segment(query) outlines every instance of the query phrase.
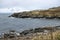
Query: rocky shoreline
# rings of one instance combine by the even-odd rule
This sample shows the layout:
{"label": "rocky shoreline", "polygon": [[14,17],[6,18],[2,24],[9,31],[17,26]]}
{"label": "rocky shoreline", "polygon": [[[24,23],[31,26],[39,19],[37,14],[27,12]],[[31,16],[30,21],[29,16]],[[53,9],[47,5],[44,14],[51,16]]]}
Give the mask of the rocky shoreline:
{"label": "rocky shoreline", "polygon": [[[2,37],[0,37],[0,39],[7,39],[5,40],[11,39],[9,40],[16,39],[17,40],[17,38],[22,38],[18,40],[20,40],[26,37],[27,39],[25,40],[29,39],[28,40],[30,40],[30,38],[34,37],[32,36],[37,36],[37,35],[41,36],[43,34],[44,35],[48,34],[48,32],[50,36],[50,33],[52,37],[52,33],[57,32],[58,29],[59,31],[59,35],[60,33],[60,26],[55,26],[57,27],[49,27],[37,28],[33,29],[25,30],[21,32],[19,32],[19,33],[14,30],[10,30],[8,33],[4,33]],[[47,35],[47,36],[48,36],[49,35]]]}
{"label": "rocky shoreline", "polygon": [[53,32],[57,30],[60,30],[60,26],[55,26],[57,27],[48,27],[38,28],[27,30],[22,31],[20,34],[27,35],[33,33],[31,34],[35,33],[44,32],[46,31],[47,32],[52,31]]}
{"label": "rocky shoreline", "polygon": [[58,7],[56,7],[50,8],[46,10],[38,10],[26,11],[22,12],[14,13],[13,14],[8,17],[10,17],[23,18],[41,18],[52,19],[56,18],[60,19],[60,6]]}

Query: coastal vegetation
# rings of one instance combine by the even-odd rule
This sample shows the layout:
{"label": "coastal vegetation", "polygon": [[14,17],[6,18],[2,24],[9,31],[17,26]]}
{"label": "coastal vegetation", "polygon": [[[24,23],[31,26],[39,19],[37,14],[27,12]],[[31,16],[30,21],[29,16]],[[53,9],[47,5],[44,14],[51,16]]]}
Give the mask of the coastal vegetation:
{"label": "coastal vegetation", "polygon": [[25,31],[19,32],[20,33],[13,31],[15,30],[11,30],[7,33],[4,33],[3,37],[0,38],[0,40],[60,40],[60,26],[55,26],[57,27],[48,27],[38,28],[27,30],[23,30]]}
{"label": "coastal vegetation", "polygon": [[55,7],[44,10],[38,10],[26,11],[22,12],[14,13],[13,14],[8,17],[10,17],[23,18],[45,18],[49,19],[58,18],[60,19],[60,5],[59,7]]}
{"label": "coastal vegetation", "polygon": [[57,40],[60,40],[60,35],[57,35]]}

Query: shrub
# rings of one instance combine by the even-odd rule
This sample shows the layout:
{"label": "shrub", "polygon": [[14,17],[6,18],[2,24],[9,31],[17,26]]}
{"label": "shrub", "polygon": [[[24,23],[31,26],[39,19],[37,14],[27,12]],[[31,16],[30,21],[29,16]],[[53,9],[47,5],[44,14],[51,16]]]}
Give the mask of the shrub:
{"label": "shrub", "polygon": [[60,40],[60,35],[58,35],[57,38],[57,40]]}

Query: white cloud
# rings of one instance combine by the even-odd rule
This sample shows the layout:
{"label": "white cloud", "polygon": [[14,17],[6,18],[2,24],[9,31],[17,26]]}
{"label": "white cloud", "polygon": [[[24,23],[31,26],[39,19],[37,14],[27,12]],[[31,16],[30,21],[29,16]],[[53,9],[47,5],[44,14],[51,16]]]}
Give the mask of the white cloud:
{"label": "white cloud", "polygon": [[24,7],[28,8],[26,7],[30,8],[35,6],[35,8],[38,7],[42,6],[40,7],[47,6],[51,6],[49,5],[53,6],[59,4],[59,0],[2,0],[1,4],[3,5],[1,6],[8,7],[17,6]]}
{"label": "white cloud", "polygon": [[13,7],[11,8],[2,8],[0,9],[0,13],[10,13],[19,12],[28,11],[30,11],[19,7]]}
{"label": "white cloud", "polygon": [[[6,12],[6,11],[11,12],[11,10],[9,9],[8,8],[11,8],[14,9],[14,11],[17,11],[17,10],[20,11],[20,10],[45,9],[45,8],[54,7],[54,6],[60,6],[60,0],[0,0],[1,2],[0,2],[0,8],[3,8],[4,10],[0,11],[0,12],[3,12],[3,11]],[[13,8],[13,7],[15,7]],[[5,9],[5,8],[7,8]],[[14,8],[15,8],[15,9]],[[1,9],[0,9],[1,10]],[[9,10],[9,11],[8,10]]]}
{"label": "white cloud", "polygon": [[12,12],[7,8],[1,8],[0,11],[0,13],[7,13],[10,12],[8,13]]}

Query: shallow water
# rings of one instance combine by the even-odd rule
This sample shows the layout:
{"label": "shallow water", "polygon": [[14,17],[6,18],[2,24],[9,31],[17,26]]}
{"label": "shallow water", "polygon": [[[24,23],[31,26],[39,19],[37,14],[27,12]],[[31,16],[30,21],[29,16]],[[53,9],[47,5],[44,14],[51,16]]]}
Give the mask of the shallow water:
{"label": "shallow water", "polygon": [[21,19],[23,18],[19,18],[7,17],[12,14],[0,14],[0,33],[10,30],[14,29],[12,30],[22,31],[28,29],[39,27],[52,26],[59,26],[60,24],[60,19],[43,19],[45,18],[39,19],[35,19],[27,18]]}

